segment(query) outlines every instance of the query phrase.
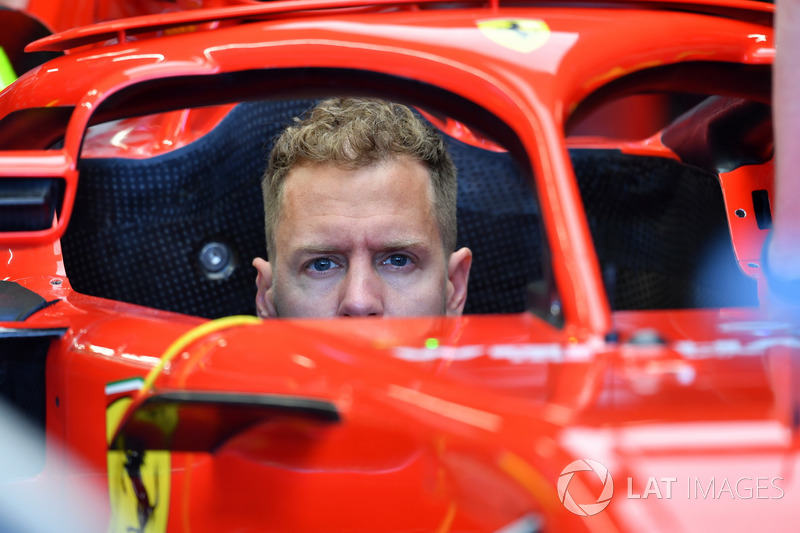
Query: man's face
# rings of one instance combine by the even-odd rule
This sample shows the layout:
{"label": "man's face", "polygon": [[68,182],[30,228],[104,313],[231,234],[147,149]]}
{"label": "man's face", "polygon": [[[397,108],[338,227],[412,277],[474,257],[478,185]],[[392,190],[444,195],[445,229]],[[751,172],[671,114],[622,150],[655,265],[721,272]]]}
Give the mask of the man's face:
{"label": "man's face", "polygon": [[281,212],[275,232],[275,254],[272,263],[257,258],[253,263],[259,272],[257,306],[261,316],[299,317],[459,315],[465,302],[471,253],[465,248],[453,254],[445,254],[433,208],[433,193],[427,169],[419,162],[407,157],[398,157],[358,170],[344,170],[332,165],[320,164],[294,168],[285,179]]}

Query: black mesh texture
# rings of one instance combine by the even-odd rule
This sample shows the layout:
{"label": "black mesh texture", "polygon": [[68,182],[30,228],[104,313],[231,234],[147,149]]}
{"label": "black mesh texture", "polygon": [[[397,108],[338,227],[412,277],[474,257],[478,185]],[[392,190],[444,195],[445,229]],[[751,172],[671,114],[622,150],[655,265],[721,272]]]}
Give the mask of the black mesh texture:
{"label": "black mesh texture", "polygon": [[521,312],[526,309],[526,288],[528,284],[542,278],[542,265],[540,215],[529,185],[523,177],[509,154],[493,152],[467,145],[450,139],[448,149],[458,169],[458,246],[467,246],[474,252],[465,313],[508,313]]}
{"label": "black mesh texture", "polygon": [[613,309],[669,309],[757,305],[756,283],[739,270],[732,247],[722,194],[717,176],[673,160],[624,154],[611,150],[572,150],[571,156],[601,267],[606,274],[606,286]]}
{"label": "black mesh texture", "polygon": [[[251,258],[265,255],[263,206],[260,184],[268,153],[268,141],[310,106],[309,101],[248,103],[239,105],[208,135],[174,152],[146,160],[116,159],[83,159],[80,164],[79,190],[71,223],[62,241],[65,265],[73,287],[80,292],[112,299],[211,318],[235,314],[255,314],[255,271],[250,265]],[[209,279],[199,262],[199,251],[210,241],[222,242],[233,250],[236,266],[226,279]]]}

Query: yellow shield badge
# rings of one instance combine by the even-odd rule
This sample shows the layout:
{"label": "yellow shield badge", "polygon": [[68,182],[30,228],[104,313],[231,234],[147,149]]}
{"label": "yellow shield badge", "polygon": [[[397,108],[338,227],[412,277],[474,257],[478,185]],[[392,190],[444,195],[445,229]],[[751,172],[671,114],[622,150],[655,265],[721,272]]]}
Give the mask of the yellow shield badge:
{"label": "yellow shield badge", "polygon": [[490,19],[477,22],[479,30],[492,41],[502,46],[521,53],[529,53],[543,46],[547,41],[551,32],[547,24],[543,20],[527,19]]}
{"label": "yellow shield badge", "polygon": [[[137,454],[120,450],[108,450],[107,455],[109,493],[111,508],[111,517],[107,533],[162,533],[166,531],[168,521],[171,480],[171,454],[167,451],[143,451]],[[132,401],[132,397],[123,395],[140,388],[144,380],[140,378],[111,383],[107,385],[106,390],[110,403],[106,411],[106,424],[107,438],[109,443]]]}

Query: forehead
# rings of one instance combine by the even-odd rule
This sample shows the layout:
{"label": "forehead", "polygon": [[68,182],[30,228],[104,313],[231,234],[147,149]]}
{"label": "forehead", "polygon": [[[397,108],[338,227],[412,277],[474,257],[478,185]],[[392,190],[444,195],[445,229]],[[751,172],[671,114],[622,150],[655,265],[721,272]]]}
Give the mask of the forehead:
{"label": "forehead", "polygon": [[361,231],[372,229],[397,236],[401,233],[407,236],[413,235],[417,238],[439,236],[433,209],[433,189],[427,168],[421,163],[406,156],[401,156],[357,169],[345,169],[326,163],[300,166],[292,170],[285,178],[281,196],[281,209],[276,230],[278,240],[318,237],[331,231],[345,231],[348,224],[358,224]]}
{"label": "forehead", "polygon": [[301,164],[292,169],[283,180],[282,189],[285,197],[286,190],[290,190],[295,194],[313,194],[317,192],[327,194],[327,190],[342,186],[365,193],[380,189],[385,192],[410,189],[414,194],[420,194],[424,191],[428,199],[432,199],[433,189],[429,172],[423,163],[406,155],[397,155],[374,163],[353,168],[345,167],[326,162]]}
{"label": "forehead", "polygon": [[[366,166],[350,169],[327,163],[318,163],[302,165],[292,169],[284,179],[281,190],[281,219],[297,210],[303,211],[323,206],[330,208],[341,204],[366,208],[373,204],[382,203],[431,208],[433,201],[433,190],[429,172],[423,164],[407,156],[399,156]],[[359,209],[354,211],[355,215],[367,209]]]}

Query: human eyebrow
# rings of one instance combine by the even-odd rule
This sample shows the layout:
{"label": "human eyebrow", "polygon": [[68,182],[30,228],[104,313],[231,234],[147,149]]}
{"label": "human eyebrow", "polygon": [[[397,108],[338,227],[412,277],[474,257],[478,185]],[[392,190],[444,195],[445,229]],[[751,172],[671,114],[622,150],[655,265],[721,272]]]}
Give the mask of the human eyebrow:
{"label": "human eyebrow", "polygon": [[425,241],[414,239],[403,239],[399,240],[389,241],[382,245],[381,250],[387,252],[418,249],[426,249],[427,247]]}
{"label": "human eyebrow", "polygon": [[[380,244],[373,252],[384,254],[405,251],[418,255],[425,255],[429,247],[422,239],[398,239],[384,242]],[[304,243],[293,249],[290,255],[294,261],[298,261],[308,257],[333,255],[337,255],[343,252],[342,248],[330,243]]]}
{"label": "human eyebrow", "polygon": [[338,248],[329,244],[320,243],[320,244],[311,243],[298,246],[295,250],[294,254],[314,255],[327,254],[333,254],[338,252]]}

